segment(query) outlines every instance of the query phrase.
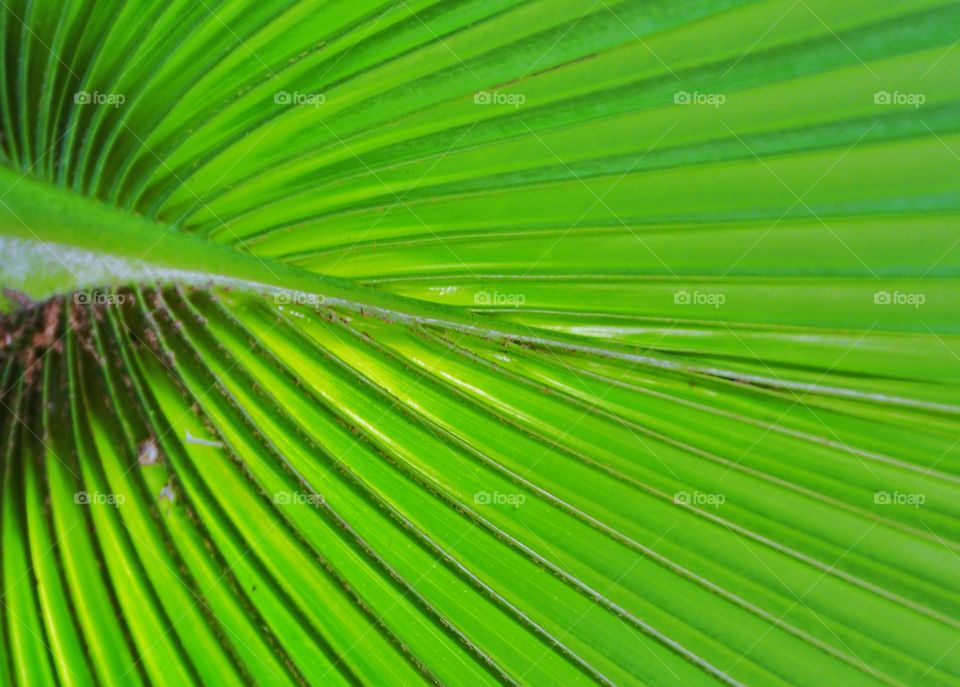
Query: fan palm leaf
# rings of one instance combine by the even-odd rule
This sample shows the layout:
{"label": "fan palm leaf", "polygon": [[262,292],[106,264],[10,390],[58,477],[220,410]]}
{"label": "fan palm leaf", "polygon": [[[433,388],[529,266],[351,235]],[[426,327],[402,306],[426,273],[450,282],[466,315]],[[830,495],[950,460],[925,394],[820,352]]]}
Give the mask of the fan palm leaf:
{"label": "fan palm leaf", "polygon": [[960,685],[960,80],[960,2],[937,0],[647,0],[214,0],[157,2],[4,0],[0,15],[0,533],[0,683],[13,685],[252,684]]}

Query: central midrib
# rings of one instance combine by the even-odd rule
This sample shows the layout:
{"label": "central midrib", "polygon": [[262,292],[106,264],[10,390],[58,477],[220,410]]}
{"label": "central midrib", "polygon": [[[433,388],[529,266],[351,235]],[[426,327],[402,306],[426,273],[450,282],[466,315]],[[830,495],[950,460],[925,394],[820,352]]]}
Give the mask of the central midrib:
{"label": "central midrib", "polygon": [[[463,309],[387,293],[340,278],[314,273],[299,267],[245,253],[119,209],[61,187],[39,181],[0,165],[0,236],[44,244],[47,254],[60,248],[84,251],[105,258],[115,258],[127,264],[122,274],[105,270],[87,283],[64,284],[58,294],[89,286],[119,286],[140,281],[157,281],[157,273],[165,274],[166,281],[205,285],[225,285],[260,293],[296,292],[309,294],[332,306],[377,315],[389,320],[440,326],[479,335],[627,359],[660,367],[676,367],[678,363],[637,353],[635,349],[617,346],[600,346],[576,337],[475,315]],[[29,255],[3,255],[2,261],[29,260]]]}

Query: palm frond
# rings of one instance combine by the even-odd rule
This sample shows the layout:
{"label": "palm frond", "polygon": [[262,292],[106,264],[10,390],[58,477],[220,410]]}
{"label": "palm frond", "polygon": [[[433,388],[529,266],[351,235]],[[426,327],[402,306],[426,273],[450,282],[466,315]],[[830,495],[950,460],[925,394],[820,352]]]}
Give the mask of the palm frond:
{"label": "palm frond", "polygon": [[937,0],[745,0],[187,1],[151,2],[6,0],[0,14],[0,286],[0,684],[105,684],[960,685],[960,234],[960,2]]}

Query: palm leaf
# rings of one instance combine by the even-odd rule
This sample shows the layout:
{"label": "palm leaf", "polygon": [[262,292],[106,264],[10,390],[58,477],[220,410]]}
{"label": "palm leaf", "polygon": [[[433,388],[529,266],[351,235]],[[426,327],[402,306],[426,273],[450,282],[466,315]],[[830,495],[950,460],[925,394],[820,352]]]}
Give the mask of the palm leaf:
{"label": "palm leaf", "polygon": [[463,0],[72,2],[6,0],[0,13],[0,284],[5,288],[0,340],[0,681],[4,684],[341,684],[960,685],[960,343],[956,314],[960,305],[960,99],[957,1]]}

